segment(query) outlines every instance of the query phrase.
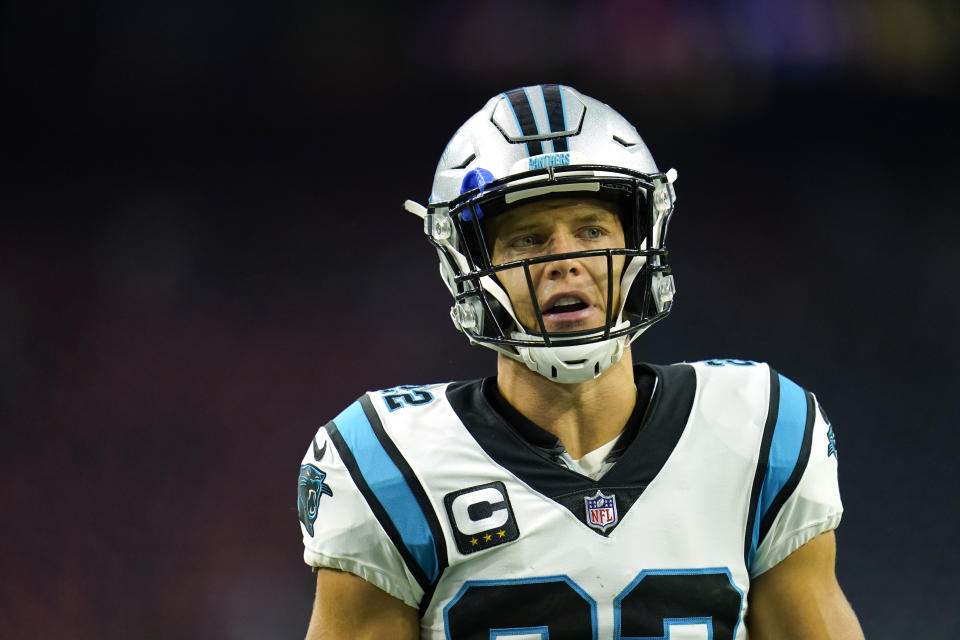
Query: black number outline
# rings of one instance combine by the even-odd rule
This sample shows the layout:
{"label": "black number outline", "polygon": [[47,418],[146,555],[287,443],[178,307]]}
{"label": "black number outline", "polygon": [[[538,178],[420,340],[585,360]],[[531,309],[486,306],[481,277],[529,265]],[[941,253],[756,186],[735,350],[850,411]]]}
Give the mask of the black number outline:
{"label": "black number outline", "polygon": [[682,618],[660,618],[663,625],[663,636],[642,638],[622,635],[622,620],[621,607],[623,600],[629,596],[645,577],[652,576],[672,575],[678,576],[715,575],[725,575],[730,585],[739,597],[739,609],[736,623],[732,631],[731,638],[736,638],[740,626],[743,621],[743,611],[744,593],[734,580],[732,574],[728,568],[724,567],[708,568],[662,569],[645,569],[613,599],[614,615],[614,640],[660,640],[670,637],[668,627],[682,620],[687,624],[707,623],[709,630],[709,637],[714,639],[713,626],[713,616],[698,616]]}
{"label": "black number outline", "polygon": [[[450,612],[461,600],[472,587],[488,587],[542,583],[565,583],[590,606],[591,617],[591,640],[599,640],[597,601],[570,577],[562,574],[530,578],[503,579],[493,580],[474,580],[466,581],[454,597],[443,608],[443,623],[444,633],[447,640],[454,640],[451,635],[450,624]],[[541,625],[537,627],[509,628],[501,627],[488,629],[489,634],[495,631],[536,631],[546,627],[549,633],[549,625]]]}
{"label": "black number outline", "polygon": [[728,365],[739,366],[754,366],[758,364],[757,362],[748,360],[729,358],[724,358],[722,359],[712,359],[703,361],[707,366],[716,367],[720,367]]}
{"label": "black number outline", "polygon": [[433,394],[421,388],[398,387],[395,389],[405,389],[411,392],[388,393],[385,391],[382,396],[389,412],[393,412],[408,406],[415,406],[427,404],[434,400]]}

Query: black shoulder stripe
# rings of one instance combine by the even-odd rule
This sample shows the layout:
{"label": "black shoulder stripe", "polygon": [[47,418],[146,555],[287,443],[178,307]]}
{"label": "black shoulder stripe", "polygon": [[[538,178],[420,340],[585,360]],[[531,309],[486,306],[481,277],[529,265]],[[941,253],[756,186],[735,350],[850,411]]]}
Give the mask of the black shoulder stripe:
{"label": "black shoulder stripe", "polygon": [[766,475],[770,449],[778,414],[779,404],[779,376],[773,368],[769,366],[770,382],[770,392],[768,412],[764,426],[755,475],[751,491],[748,516],[746,524],[744,547],[744,563],[749,567],[750,552],[753,546],[755,525],[763,482]]}
{"label": "black shoulder stripe", "polygon": [[769,509],[760,524],[759,536],[757,543],[758,548],[769,531],[778,513],[787,500],[797,487],[808,464],[810,455],[814,422],[815,422],[814,400],[812,394],[806,391],[807,416],[800,453],[796,464],[787,482],[774,499]]}
{"label": "black shoulder stripe", "polygon": [[[523,136],[536,136],[539,132],[534,117],[531,105],[523,88],[517,88],[506,93],[518,122]],[[528,154],[531,156],[543,154],[541,141],[528,141],[527,146]]]}

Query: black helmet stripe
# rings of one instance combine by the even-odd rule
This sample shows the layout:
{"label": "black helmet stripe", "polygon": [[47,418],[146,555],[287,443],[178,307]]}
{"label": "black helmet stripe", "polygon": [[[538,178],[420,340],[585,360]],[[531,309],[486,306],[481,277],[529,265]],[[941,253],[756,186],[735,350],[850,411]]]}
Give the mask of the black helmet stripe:
{"label": "black helmet stripe", "polygon": [[[566,130],[566,121],[561,90],[558,84],[543,84],[541,88],[548,118],[550,132],[560,132]],[[568,150],[567,140],[566,136],[552,139],[553,148],[554,152],[564,152]]]}
{"label": "black helmet stripe", "polygon": [[[516,117],[523,136],[534,136],[540,133],[538,129],[530,103],[525,91],[522,87],[505,92],[508,98],[515,116]],[[541,141],[529,141],[526,143],[529,156],[539,155],[543,153]]]}

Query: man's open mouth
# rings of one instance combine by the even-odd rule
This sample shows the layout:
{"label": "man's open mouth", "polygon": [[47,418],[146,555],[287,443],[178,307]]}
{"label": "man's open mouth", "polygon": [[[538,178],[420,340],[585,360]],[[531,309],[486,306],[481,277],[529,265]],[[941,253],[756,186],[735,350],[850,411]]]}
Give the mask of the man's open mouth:
{"label": "man's open mouth", "polygon": [[588,307],[588,305],[578,298],[571,296],[564,296],[553,302],[550,307],[543,310],[544,315],[555,314],[559,314],[579,311]]}

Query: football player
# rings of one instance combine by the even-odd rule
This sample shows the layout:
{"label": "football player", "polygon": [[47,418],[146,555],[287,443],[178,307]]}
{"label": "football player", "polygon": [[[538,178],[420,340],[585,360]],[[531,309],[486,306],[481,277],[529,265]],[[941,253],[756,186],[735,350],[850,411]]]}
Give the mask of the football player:
{"label": "football player", "polygon": [[836,580],[834,530],[841,518],[834,433],[815,396],[763,363],[731,359],[661,366],[633,362],[630,344],[670,311],[675,291],[664,244],[674,207],[676,171],[661,172],[635,128],[610,107],[567,86],[547,84],[510,90],[493,98],[458,130],[441,156],[427,206],[407,201],[404,208],[422,218],[425,235],[438,253],[442,278],[453,297],[452,322],[470,341],[497,351],[497,376],[466,382],[404,386],[367,393],[318,431],[302,462],[298,501],[307,564],[317,568],[317,592],[307,637],[473,640],[739,639],[863,638],[859,625]]}

